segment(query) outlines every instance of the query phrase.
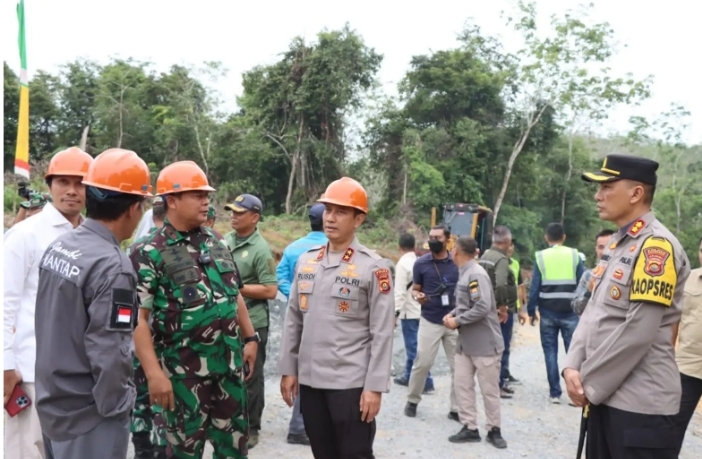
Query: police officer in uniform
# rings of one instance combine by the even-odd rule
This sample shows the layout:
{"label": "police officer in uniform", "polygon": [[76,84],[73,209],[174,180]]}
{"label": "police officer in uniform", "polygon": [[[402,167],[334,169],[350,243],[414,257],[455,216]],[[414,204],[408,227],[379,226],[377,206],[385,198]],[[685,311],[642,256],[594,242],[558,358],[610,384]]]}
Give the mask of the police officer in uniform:
{"label": "police officer in uniform", "polygon": [[223,240],[203,224],[207,218],[209,193],[216,190],[209,186],[205,173],[192,160],[172,163],[161,171],[157,180],[157,193],[163,197],[167,210],[163,227],[150,234],[130,256],[138,277],[137,288],[140,300],[140,324],[134,334],[137,355],[146,375],[151,403],[162,406],[170,457],[178,459],[202,459],[206,440],[210,440],[214,448],[214,457],[241,459],[247,458],[248,423],[246,400],[245,373],[254,366],[258,339],[255,335],[239,290],[239,279],[233,259]]}
{"label": "police officer in uniform", "polygon": [[590,301],[583,314],[566,356],[563,373],[570,398],[577,407],[589,404],[586,455],[588,459],[665,459],[677,457],[677,437],[673,420],[679,409],[681,394],[680,378],[671,339],[672,327],[681,317],[684,284],[690,273],[689,261],[676,237],[657,220],[651,209],[656,183],[657,162],[640,157],[621,155],[608,155],[598,173],[584,173],[583,180],[600,184],[595,197],[600,218],[615,223],[620,230],[610,237],[608,246],[593,271],[594,287]]}
{"label": "police officer in uniform", "polygon": [[507,386],[507,377],[509,364],[510,346],[512,337],[518,294],[516,279],[514,272],[510,267],[510,260],[508,253],[512,244],[512,233],[506,226],[496,226],[493,231],[491,248],[481,255],[479,263],[489,275],[493,285],[499,321],[504,344],[504,351],[501,357],[501,365],[499,377],[500,394],[501,398],[511,398],[514,390]]}
{"label": "police officer in uniform", "polygon": [[120,243],[131,236],[143,215],[144,199],[151,195],[149,168],[133,151],[110,149],[95,158],[85,176],[87,219],[80,227],[58,238],[49,247],[41,260],[35,318],[37,350],[36,373],[37,410],[45,440],[45,451],[47,459],[126,459],[128,445],[130,416],[135,398],[135,390],[132,380],[132,359],[130,349],[137,318],[136,277],[128,258],[120,249]]}
{"label": "police officer in uniform", "polygon": [[394,322],[394,303],[390,272],[382,258],[358,242],[355,233],[364,221],[368,211],[367,195],[362,186],[352,178],[344,177],[329,185],[319,202],[325,203],[324,230],[329,242],[308,251],[300,256],[288,303],[279,368],[282,375],[281,392],[287,405],[292,407],[299,388],[302,417],[315,459],[372,459],[376,416],[380,410],[381,394],[389,390]]}

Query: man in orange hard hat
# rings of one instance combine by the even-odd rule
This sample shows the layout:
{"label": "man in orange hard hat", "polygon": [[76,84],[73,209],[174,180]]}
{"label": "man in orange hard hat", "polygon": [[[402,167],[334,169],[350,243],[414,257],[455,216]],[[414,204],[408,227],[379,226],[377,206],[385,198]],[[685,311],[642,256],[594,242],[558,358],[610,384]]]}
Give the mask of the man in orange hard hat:
{"label": "man in orange hard hat", "polygon": [[121,250],[120,243],[131,236],[143,214],[145,198],[151,197],[149,167],[132,150],[110,149],[97,156],[85,175],[87,219],[80,227],[61,236],[51,243],[41,260],[36,307],[36,405],[43,434],[46,459],[126,459],[128,446],[130,413],[134,405],[135,389],[133,384],[131,347],[133,331],[137,321],[136,277],[128,258]]}
{"label": "man in orange hard hat", "polygon": [[292,407],[299,390],[302,415],[314,457],[320,459],[373,458],[373,443],[376,429],[374,420],[381,407],[381,394],[389,390],[394,322],[394,300],[390,271],[381,257],[358,242],[355,232],[364,221],[368,211],[367,195],[362,186],[352,178],[344,177],[331,183],[320,201],[325,204],[323,221],[328,243],[311,249],[300,256],[290,292],[279,369],[282,376],[281,393],[286,403]]}
{"label": "man in orange hard hat", "polygon": [[[82,181],[92,161],[93,157],[76,147],[57,152],[51,159],[45,177],[53,202],[45,203],[41,213],[18,222],[5,233],[3,305],[4,315],[4,403],[7,408],[13,391],[24,392],[29,400],[35,402],[35,369],[36,355],[35,326],[34,322],[40,259],[52,241],[77,227],[83,220],[81,214],[85,201],[85,193]],[[35,403],[31,404],[13,417],[5,415],[5,452],[8,457],[20,459],[38,459],[43,457],[43,440]]]}
{"label": "man in orange hard hat", "polygon": [[248,426],[246,408],[246,388],[244,380],[246,368],[254,368],[258,341],[239,290],[241,285],[233,258],[222,238],[206,226],[210,192],[215,191],[208,183],[205,173],[192,160],[172,163],[161,171],[157,180],[157,194],[162,196],[166,207],[166,218],[162,227],[148,235],[129,255],[138,276],[137,288],[140,299],[140,323],[135,333],[135,349],[147,379],[151,403],[162,407],[171,457],[181,459],[202,458],[206,439],[210,440],[214,448],[214,457],[241,459],[247,458]]}

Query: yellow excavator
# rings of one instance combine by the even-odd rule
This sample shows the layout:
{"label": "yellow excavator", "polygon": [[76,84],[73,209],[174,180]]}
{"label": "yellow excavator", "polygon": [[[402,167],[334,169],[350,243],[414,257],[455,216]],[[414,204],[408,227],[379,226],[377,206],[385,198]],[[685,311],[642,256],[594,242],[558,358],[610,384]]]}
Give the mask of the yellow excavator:
{"label": "yellow excavator", "polygon": [[[476,204],[453,203],[443,205],[443,215],[442,222],[449,230],[451,234],[447,247],[450,252],[456,239],[461,236],[468,235],[476,240],[482,254],[491,246],[492,226],[492,210],[486,207]],[[433,207],[431,213],[431,227],[437,225],[437,208]],[[423,248],[428,251],[428,243],[425,243]]]}

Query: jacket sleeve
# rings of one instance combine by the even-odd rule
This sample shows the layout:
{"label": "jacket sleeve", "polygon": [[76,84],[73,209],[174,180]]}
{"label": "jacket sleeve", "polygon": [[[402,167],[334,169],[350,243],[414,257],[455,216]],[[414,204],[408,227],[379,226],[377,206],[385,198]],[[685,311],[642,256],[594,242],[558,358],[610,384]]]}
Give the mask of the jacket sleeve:
{"label": "jacket sleeve", "polygon": [[278,282],[278,290],[288,298],[290,294],[291,285],[293,278],[293,271],[290,263],[289,250],[284,250],[282,258],[278,265],[276,269],[276,273]]}
{"label": "jacket sleeve", "polygon": [[[280,354],[278,366],[278,371],[281,376],[298,376],[298,361],[303,329],[303,312],[299,309],[298,282],[293,282],[291,287],[287,309],[286,308]],[[299,258],[293,274],[296,273],[299,267]]]}
{"label": "jacket sleeve", "polygon": [[159,278],[155,263],[142,245],[131,251],[129,257],[137,277],[136,288],[139,301],[139,307],[145,309],[152,310],[154,298],[158,289]]}
{"label": "jacket sleeve", "polygon": [[[364,385],[364,390],[376,392],[388,392],[391,374],[393,337],[394,331],[394,298],[389,269],[385,267],[385,262],[379,260],[372,270],[373,274],[369,288],[369,303],[370,311],[369,324],[371,341],[370,342],[370,357]],[[384,278],[390,284],[386,290],[381,287],[381,283]]]}
{"label": "jacket sleeve", "polygon": [[400,311],[405,304],[407,291],[406,286],[411,281],[410,274],[406,266],[401,262],[396,265],[395,273],[394,292],[394,297],[395,311]]}
{"label": "jacket sleeve", "polygon": [[14,349],[14,330],[16,323],[16,316],[21,304],[21,299],[25,291],[25,284],[33,259],[29,245],[26,241],[30,234],[10,230],[5,236],[4,247],[4,293],[3,306],[4,356],[4,370],[11,370],[16,369],[16,365]]}
{"label": "jacket sleeve", "polygon": [[575,292],[575,296],[571,302],[571,306],[574,312],[579,315],[582,315],[586,306],[590,299],[590,293],[588,292],[587,285],[591,277],[591,271],[586,271],[581,277]]}
{"label": "jacket sleeve", "polygon": [[136,308],[136,299],[132,279],[126,274],[118,274],[108,279],[96,288],[91,302],[87,305],[88,315],[88,322],[83,338],[87,356],[94,381],[93,394],[98,412],[104,417],[110,417],[132,410],[130,393],[133,360],[130,350],[132,339],[132,323],[123,324],[117,319],[119,306]]}
{"label": "jacket sleeve", "polygon": [[466,301],[470,304],[461,305],[461,313],[456,318],[458,325],[465,325],[473,323],[483,319],[489,314],[494,312],[494,306],[491,301],[492,297],[491,293],[492,287],[491,281],[487,275],[473,274],[468,277],[467,284],[458,284],[456,289],[467,289],[462,293],[468,293],[465,295],[460,295],[461,301]]}
{"label": "jacket sleeve", "polygon": [[536,308],[538,304],[539,293],[541,288],[541,281],[540,272],[538,267],[535,262],[533,270],[532,278],[527,307],[528,315],[533,317],[536,312]]}
{"label": "jacket sleeve", "polygon": [[509,265],[508,258],[504,257],[498,260],[494,266],[495,280],[495,298],[497,307],[504,306],[509,304],[510,293],[509,291],[510,287],[508,279],[511,271]]}
{"label": "jacket sleeve", "polygon": [[597,406],[607,400],[620,386],[649,351],[658,334],[666,308],[659,305],[646,303],[631,303],[625,322],[617,327],[582,363],[580,368],[581,378],[587,399]]}

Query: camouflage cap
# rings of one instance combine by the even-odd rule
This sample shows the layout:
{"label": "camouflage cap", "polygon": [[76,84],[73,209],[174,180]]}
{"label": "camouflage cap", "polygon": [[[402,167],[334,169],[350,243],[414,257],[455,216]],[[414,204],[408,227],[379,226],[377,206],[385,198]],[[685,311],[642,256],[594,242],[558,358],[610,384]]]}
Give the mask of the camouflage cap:
{"label": "camouflage cap", "polygon": [[216,210],[214,206],[212,205],[210,205],[208,209],[207,218],[209,220],[214,220],[216,217]]}
{"label": "camouflage cap", "polygon": [[25,209],[34,209],[43,207],[47,202],[51,202],[51,196],[47,194],[36,193],[32,193],[29,200],[21,203],[20,206]]}

